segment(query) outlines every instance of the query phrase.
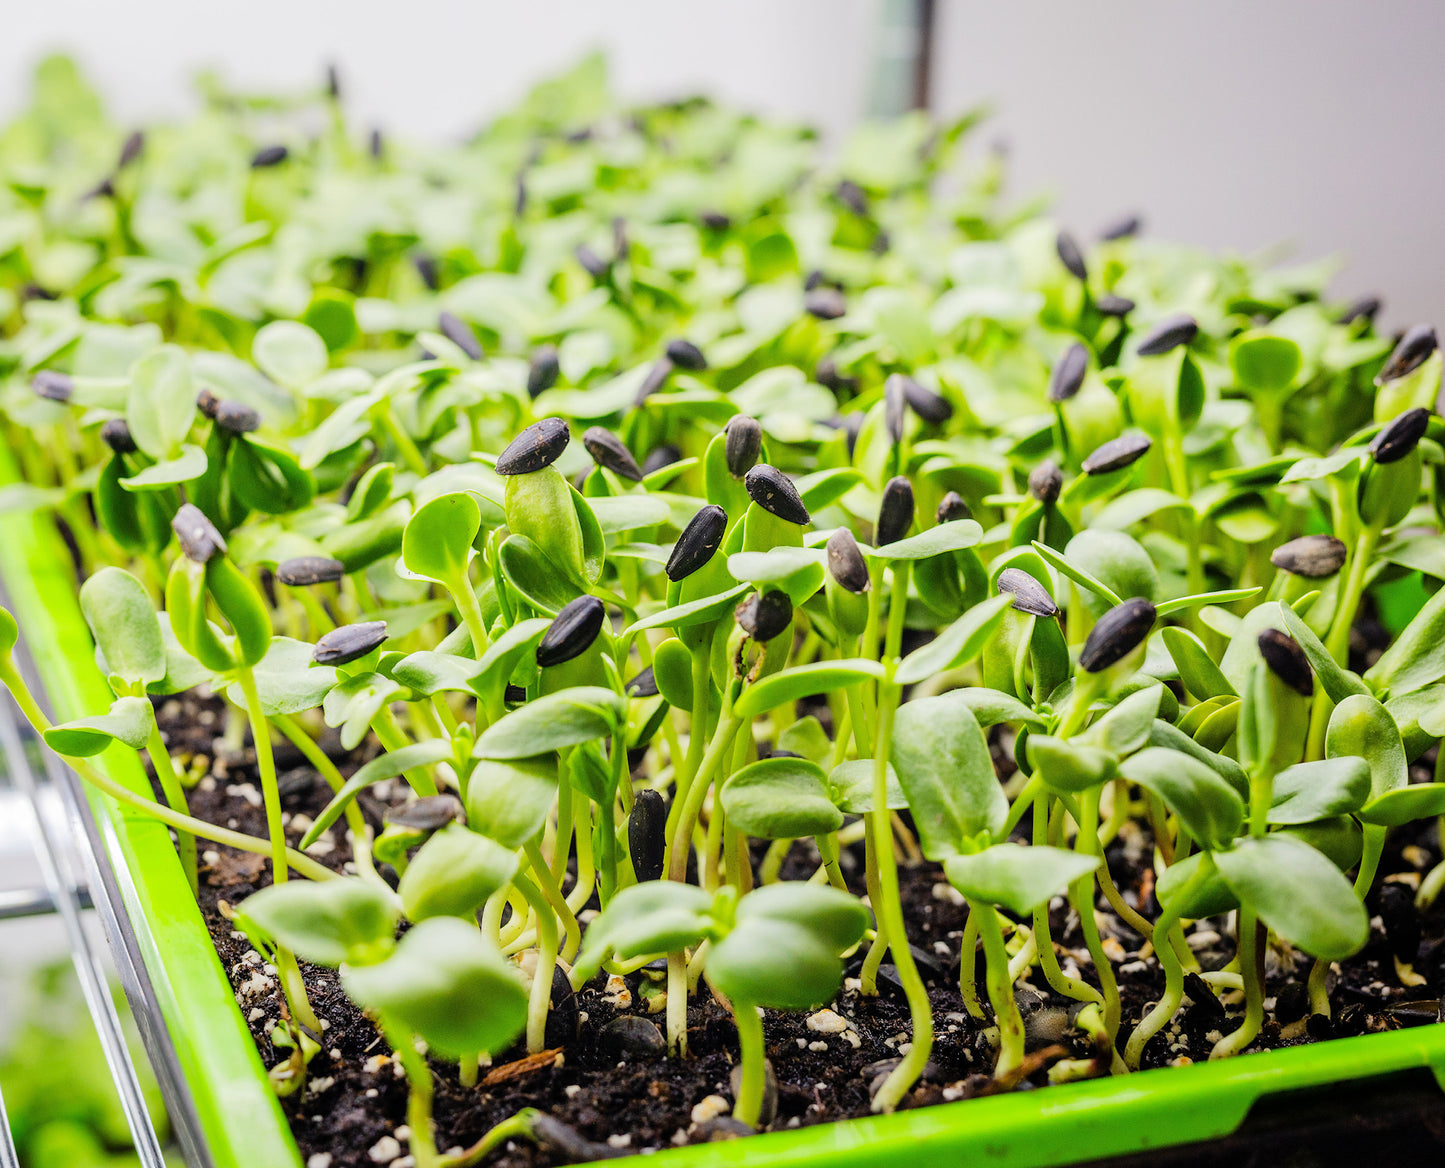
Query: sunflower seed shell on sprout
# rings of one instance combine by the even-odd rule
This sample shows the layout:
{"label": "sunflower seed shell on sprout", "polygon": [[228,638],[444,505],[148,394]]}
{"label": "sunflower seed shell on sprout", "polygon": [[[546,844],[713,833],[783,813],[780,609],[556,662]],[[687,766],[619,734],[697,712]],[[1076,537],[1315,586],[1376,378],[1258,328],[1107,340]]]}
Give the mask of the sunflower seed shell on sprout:
{"label": "sunflower seed shell on sprout", "polygon": [[876,543],[880,548],[896,542],[906,536],[914,521],[915,507],[914,491],[909,480],[902,476],[895,476],[888,481],[883,488],[876,528]]}
{"label": "sunflower seed shell on sprout", "polygon": [[1105,293],[1098,296],[1094,303],[1096,308],[1102,315],[1110,317],[1125,317],[1136,308],[1135,301],[1123,296],[1111,293]]}
{"label": "sunflower seed shell on sprout", "polygon": [[588,649],[596,639],[605,620],[605,607],[600,599],[589,595],[572,600],[562,608],[542,637],[536,649],[537,665],[544,667],[559,665],[575,658]]}
{"label": "sunflower seed shell on sprout", "polygon": [[1032,470],[1028,478],[1029,492],[1035,499],[1045,504],[1052,504],[1058,500],[1063,484],[1063,474],[1057,463],[1052,460],[1048,460]]}
{"label": "sunflower seed shell on sprout", "polygon": [[455,795],[446,793],[412,799],[399,807],[388,810],[383,817],[387,824],[417,831],[436,831],[463,817],[463,806]]}
{"label": "sunflower seed shell on sprout", "polygon": [[429,291],[438,291],[440,280],[438,263],[435,257],[427,253],[420,253],[412,257],[413,266]]}
{"label": "sunflower seed shell on sprout", "polygon": [[709,504],[699,509],[683,530],[664,568],[665,573],[672,582],[681,581],[707,564],[720,546],[727,527],[727,514],[721,506]]}
{"label": "sunflower seed shell on sprout", "polygon": [[742,478],[756,465],[761,455],[763,434],[761,425],[754,417],[739,414],[731,417],[725,427],[725,445],[724,450],[726,467],[733,478]]}
{"label": "sunflower seed shell on sprout", "polygon": [[699,220],[703,227],[710,231],[719,232],[727,231],[731,226],[731,218],[724,213],[714,210],[703,210],[699,216]]}
{"label": "sunflower seed shell on sprout", "polygon": [[895,373],[886,378],[884,389],[884,421],[889,436],[894,443],[901,441],[904,431],[906,400],[903,375]]}
{"label": "sunflower seed shell on sprout", "polygon": [[1270,555],[1272,566],[1298,576],[1314,579],[1326,578],[1338,572],[1343,565],[1347,555],[1347,548],[1344,542],[1334,536],[1325,533],[1300,537],[1277,547]]}
{"label": "sunflower seed shell on sprout", "polygon": [[575,250],[574,255],[578,262],[589,275],[595,280],[603,280],[609,274],[610,266],[596,251],[586,244],[580,244]]}
{"label": "sunflower seed shell on sprout", "polygon": [[1312,697],[1314,690],[1313,675],[1304,651],[1293,638],[1278,629],[1266,628],[1258,635],[1257,642],[1260,653],[1271,672],[1289,687],[1305,697]]}
{"label": "sunflower seed shell on sprout", "polygon": [[760,594],[754,593],[735,609],[735,618],[739,626],[754,640],[766,642],[781,634],[790,626],[793,616],[793,606],[787,593],[781,590],[771,590]]}
{"label": "sunflower seed shell on sprout", "polygon": [[1369,446],[1369,451],[1376,464],[1389,464],[1404,458],[1415,449],[1428,427],[1430,412],[1423,406],[1406,411],[1394,418],[1374,437]]}
{"label": "sunflower seed shell on sprout", "polygon": [[675,338],[666,345],[665,354],[676,367],[693,372],[702,371],[708,369],[708,363],[701,349],[689,340],[682,338]]}
{"label": "sunflower seed shell on sprout", "polygon": [[209,387],[204,387],[197,393],[196,402],[196,408],[203,416],[210,420],[214,420],[222,400]]}
{"label": "sunflower seed shell on sprout", "polygon": [[31,388],[36,395],[47,400],[63,404],[69,402],[74,392],[74,382],[70,375],[57,370],[43,369],[35,373],[31,382]]}
{"label": "sunflower seed shell on sprout", "polygon": [[647,698],[656,696],[660,693],[656,681],[653,666],[649,665],[625,683],[624,689],[627,696],[634,698]]}
{"label": "sunflower seed shell on sprout", "polygon": [[279,165],[287,160],[289,156],[289,148],[284,145],[272,145],[259,149],[253,156],[250,164],[252,169],[264,169]]}
{"label": "sunflower seed shell on sprout", "polygon": [[1427,324],[1416,324],[1406,331],[1375,378],[1375,385],[1380,386],[1408,375],[1425,362],[1438,346],[1435,329]]}
{"label": "sunflower seed shell on sprout", "polygon": [[834,192],[836,197],[841,204],[854,214],[861,217],[866,217],[870,214],[869,202],[866,194],[858,183],[849,179],[843,179],[836,186]]}
{"label": "sunflower seed shell on sprout", "polygon": [[859,385],[858,378],[841,373],[834,359],[830,357],[824,357],[819,359],[815,367],[814,380],[819,384],[836,392],[855,392]]}
{"label": "sunflower seed shell on sprout", "polygon": [[357,660],[383,644],[387,639],[386,621],[377,620],[344,625],[326,634],[316,642],[313,651],[313,661],[320,665],[341,665]]}
{"label": "sunflower seed shell on sprout", "polygon": [[304,587],[339,582],[346,571],[342,561],[323,556],[299,556],[283,561],[276,566],[275,578],[284,585],[292,587]]}
{"label": "sunflower seed shell on sprout", "polygon": [[839,527],[829,538],[826,544],[827,570],[840,587],[851,593],[858,594],[866,592],[870,587],[870,579],[866,560],[852,532],[845,527]]}
{"label": "sunflower seed shell on sprout", "polygon": [[1100,672],[1117,663],[1142,644],[1150,633],[1156,618],[1156,607],[1147,599],[1136,597],[1125,601],[1107,611],[1098,621],[1087,637],[1079,658],[1079,666],[1087,672]]}
{"label": "sunflower seed shell on sprout", "polygon": [[954,412],[953,407],[944,396],[926,387],[911,377],[904,377],[903,386],[904,395],[907,405],[924,421],[931,424],[942,424],[952,418]]}
{"label": "sunflower seed shell on sprout", "polygon": [[634,404],[641,406],[653,394],[663,388],[675,368],[671,359],[665,356],[656,360],[650,367],[635,396]]}
{"label": "sunflower seed shell on sprout", "polygon": [[788,522],[805,525],[811,522],[811,518],[794,484],[783,472],[768,464],[757,464],[747,471],[744,477],[744,485],[751,499],[768,512]]}
{"label": "sunflower seed shell on sprout", "polygon": [[1040,582],[1031,575],[1017,568],[1006,568],[999,574],[996,584],[998,592],[1013,595],[1013,609],[1027,614],[1044,617],[1054,617],[1059,611],[1059,607]]}
{"label": "sunflower seed shell on sprout", "polygon": [[533,351],[530,359],[527,383],[528,395],[533,399],[556,384],[560,371],[560,364],[557,346],[550,344],[544,344]]}
{"label": "sunflower seed shell on sprout", "polygon": [[1101,231],[1099,237],[1101,241],[1111,242],[1135,236],[1139,233],[1142,227],[1142,218],[1136,214],[1127,214],[1114,221]]}
{"label": "sunflower seed shell on sprout", "polygon": [[144,149],[145,137],[143,131],[137,130],[129,134],[125,140],[120,150],[116,165],[117,170],[123,169],[139,158]]}
{"label": "sunflower seed shell on sprout", "polygon": [[1383,304],[1382,297],[1372,294],[1367,294],[1359,297],[1353,301],[1340,313],[1335,322],[1340,325],[1349,325],[1361,320],[1373,323]]}
{"label": "sunflower seed shell on sprout", "polygon": [[1166,317],[1154,325],[1140,341],[1136,350],[1139,356],[1148,357],[1163,355],[1181,345],[1186,345],[1194,340],[1199,331],[1197,322],[1191,315],[1180,313]]}
{"label": "sunflower seed shell on sprout", "polygon": [[676,447],[669,444],[663,444],[654,448],[648,453],[641,467],[644,477],[675,463],[679,462],[682,458],[682,452]]}
{"label": "sunflower seed shell on sprout", "polygon": [[498,458],[495,468],[497,474],[504,476],[536,472],[552,464],[564,451],[570,440],[570,432],[565,419],[549,416],[524,429],[504,450]]}
{"label": "sunflower seed shell on sprout", "polygon": [[172,521],[172,528],[176,535],[181,549],[186,558],[197,564],[206,564],[216,556],[226,554],[227,543],[210,519],[195,505],[184,502],[177,511]]}
{"label": "sunflower seed shell on sprout", "polygon": [[438,321],[439,332],[459,348],[472,360],[481,360],[483,353],[482,347],[471,327],[449,311],[444,311],[439,314]]}
{"label": "sunflower seed shell on sprout", "polygon": [[829,321],[839,319],[847,313],[846,299],[840,290],[830,287],[818,287],[806,293],[804,301],[805,310],[816,318]]}
{"label": "sunflower seed shell on sprout", "polygon": [[965,500],[955,491],[949,491],[940,502],[935,513],[935,520],[937,524],[943,524],[973,517],[971,511]]}
{"label": "sunflower seed shell on sprout", "polygon": [[101,428],[100,437],[114,453],[123,455],[133,453],[138,449],[125,418],[116,417],[106,421]]}
{"label": "sunflower seed shell on sprout", "polygon": [[665,857],[667,812],[664,799],[660,792],[652,789],[644,789],[638,793],[628,817],[628,845],[635,875],[640,882],[661,879]]}
{"label": "sunflower seed shell on sprout", "polygon": [[1059,231],[1056,237],[1056,250],[1058,257],[1065,268],[1080,281],[1087,281],[1088,277],[1087,265],[1077,242],[1068,231]]}
{"label": "sunflower seed shell on sprout", "polygon": [[256,409],[244,403],[229,399],[224,399],[217,403],[213,419],[216,427],[234,435],[249,433],[259,429],[262,421],[261,416]]}
{"label": "sunflower seed shell on sprout", "polygon": [[1123,435],[1100,445],[1082,461],[1082,470],[1090,475],[1106,474],[1126,468],[1143,456],[1151,448],[1152,442],[1146,435],[1136,433]]}
{"label": "sunflower seed shell on sprout", "polygon": [[1088,369],[1088,349],[1081,343],[1075,342],[1065,349],[1052,370],[1047,394],[1049,402],[1057,404],[1071,399],[1077,395],[1083,384]]}
{"label": "sunflower seed shell on sprout", "polygon": [[620,438],[604,427],[596,426],[587,429],[582,438],[584,447],[597,465],[612,472],[622,478],[636,482],[642,479],[642,472],[635,459]]}

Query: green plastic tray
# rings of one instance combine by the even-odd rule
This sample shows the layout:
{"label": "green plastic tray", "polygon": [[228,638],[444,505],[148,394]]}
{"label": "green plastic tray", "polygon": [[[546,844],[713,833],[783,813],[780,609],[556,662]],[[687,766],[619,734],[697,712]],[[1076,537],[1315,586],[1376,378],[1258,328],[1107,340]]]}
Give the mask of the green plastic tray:
{"label": "green plastic tray", "polygon": [[[1237,1057],[1230,1060],[984,1098],[884,1116],[768,1134],[748,1140],[744,1154],[736,1144],[703,1145],[618,1161],[618,1165],[724,1168],[745,1158],[749,1168],[853,1168],[908,1163],[914,1168],[977,1163],[1009,1168],[1041,1168],[1216,1138],[1236,1131],[1256,1102],[1269,1095],[1427,1068],[1445,1090],[1445,1025],[1434,1025]],[[301,1160],[164,828],[142,815],[121,810],[108,798],[89,793],[130,918],[217,1168],[297,1168]],[[79,612],[70,560],[51,522],[13,513],[0,516],[0,573],[58,718],[98,712],[109,700],[109,692],[94,663],[91,639]],[[136,757],[115,750],[101,759],[114,777],[140,791],[145,778]],[[0,447],[0,484],[16,475],[9,452]]]}

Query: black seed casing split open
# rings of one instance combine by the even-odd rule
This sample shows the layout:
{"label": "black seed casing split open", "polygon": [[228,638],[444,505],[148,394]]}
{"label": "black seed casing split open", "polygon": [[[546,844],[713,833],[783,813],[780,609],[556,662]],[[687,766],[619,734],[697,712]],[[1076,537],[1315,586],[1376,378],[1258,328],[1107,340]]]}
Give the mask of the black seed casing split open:
{"label": "black seed casing split open", "polygon": [[674,582],[682,580],[708,563],[719,547],[727,527],[727,514],[721,506],[709,504],[699,509],[683,530],[664,568],[665,574]]}
{"label": "black seed casing split open", "polygon": [[1109,473],[1126,468],[1137,460],[1150,449],[1152,442],[1146,435],[1136,433],[1123,435],[1102,444],[1083,460],[1082,469],[1086,474],[1093,475]]}
{"label": "black seed casing split open", "polygon": [[896,542],[906,536],[914,520],[915,500],[912,485],[906,477],[896,475],[886,483],[882,493],[874,541],[880,547]]}
{"label": "black seed casing split open", "polygon": [[377,620],[344,625],[326,634],[315,643],[312,656],[315,663],[322,665],[342,665],[361,658],[387,641],[387,627],[384,621]]}
{"label": "black seed casing split open", "polygon": [[1257,640],[1259,651],[1269,669],[1282,681],[1292,689],[1306,697],[1312,696],[1314,688],[1313,675],[1304,651],[1293,638],[1278,629],[1266,628],[1259,633]]}
{"label": "black seed casing split open", "polygon": [[1018,568],[1005,568],[999,575],[996,582],[997,591],[1013,595],[1013,608],[1023,613],[1044,617],[1056,616],[1060,608],[1040,582],[1031,575]]}
{"label": "black seed casing split open", "polygon": [[227,543],[210,519],[195,505],[184,502],[177,511],[172,521],[172,528],[176,535],[183,554],[194,563],[204,564],[227,551]]}
{"label": "black seed casing split open", "polygon": [[289,559],[278,564],[275,571],[275,577],[282,584],[294,587],[303,587],[338,582],[344,574],[345,567],[342,561],[324,556],[302,556]]}
{"label": "black seed casing split open", "polygon": [[605,620],[605,607],[600,599],[590,595],[576,598],[562,608],[542,637],[536,649],[537,665],[544,667],[559,665],[578,656],[589,648],[596,639]]}
{"label": "black seed casing split open", "polygon": [[734,415],[725,426],[725,463],[730,474],[735,478],[742,478],[756,465],[761,454],[763,435],[761,425],[756,419],[746,415]]}
{"label": "black seed casing split open", "polygon": [[541,420],[523,430],[504,450],[497,460],[495,471],[502,476],[536,472],[556,461],[570,441],[570,431],[564,418],[550,417]]}
{"label": "black seed casing split open", "polygon": [[1134,597],[1108,610],[1098,621],[1087,637],[1079,658],[1079,666],[1087,672],[1099,672],[1117,663],[1142,644],[1152,629],[1157,615],[1155,607],[1148,599]]}
{"label": "black seed casing split open", "polygon": [[744,485],[751,499],[765,510],[786,521],[801,525],[811,523],[811,517],[794,484],[783,472],[767,464],[758,464],[750,469],[744,477]]}
{"label": "black seed casing split open", "polygon": [[845,527],[839,527],[829,538],[826,544],[827,568],[832,578],[846,591],[856,594],[866,592],[870,586],[870,579],[866,560],[852,532]]}
{"label": "black seed casing split open", "polygon": [[589,454],[597,465],[631,481],[641,481],[642,472],[634,457],[619,437],[602,426],[590,427],[583,435],[582,442]]}

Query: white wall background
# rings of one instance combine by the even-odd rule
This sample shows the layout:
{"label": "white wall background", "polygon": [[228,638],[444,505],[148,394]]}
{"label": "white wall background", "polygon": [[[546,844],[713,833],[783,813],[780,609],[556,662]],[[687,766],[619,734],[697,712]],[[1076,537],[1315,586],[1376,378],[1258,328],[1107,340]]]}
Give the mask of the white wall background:
{"label": "white wall background", "polygon": [[[988,98],[999,113],[989,132],[1011,143],[1014,194],[1053,191],[1061,217],[1083,235],[1122,210],[1141,209],[1156,234],[1244,251],[1286,241],[1305,259],[1339,250],[1350,260],[1339,291],[1382,290],[1391,322],[1445,318],[1445,218],[1437,210],[1445,177],[1445,124],[1437,80],[1445,27],[1445,6],[1428,0],[1213,0],[1208,5],[1172,0],[940,0],[934,107],[949,113]],[[198,65],[213,64],[247,86],[300,86],[317,76],[326,60],[340,61],[352,106],[361,117],[413,133],[454,134],[594,45],[608,50],[622,91],[640,97],[707,90],[754,108],[815,123],[836,135],[862,115],[876,42],[879,0],[522,0],[239,0],[3,0],[5,36],[0,37],[0,115],[19,102],[30,65],[41,52],[61,46],[79,54],[124,118],[137,121],[185,108],[188,77]]]}

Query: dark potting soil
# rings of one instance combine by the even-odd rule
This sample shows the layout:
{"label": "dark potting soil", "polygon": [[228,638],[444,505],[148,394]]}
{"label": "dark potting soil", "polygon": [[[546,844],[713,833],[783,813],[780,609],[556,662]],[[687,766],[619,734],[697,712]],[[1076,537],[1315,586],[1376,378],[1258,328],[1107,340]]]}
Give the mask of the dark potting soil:
{"label": "dark potting soil", "polygon": [[[476,1088],[461,1087],[454,1064],[433,1061],[438,1148],[464,1147],[523,1107],[536,1107],[558,1121],[544,1146],[516,1140],[487,1161],[510,1168],[537,1168],[746,1134],[729,1115],[736,1041],[729,1013],[702,988],[689,1009],[689,1058],[672,1060],[657,1052],[663,1017],[661,974],[645,970],[624,978],[598,977],[574,997],[559,980],[544,1055],[528,1057],[521,1046],[495,1055]],[[1307,1017],[1308,960],[1271,948],[1267,956],[1267,1023],[1251,1051],[1440,1021],[1445,981],[1445,905],[1420,919],[1411,902],[1420,877],[1441,858],[1436,829],[1431,822],[1393,831],[1372,903],[1371,940],[1362,952],[1343,964],[1331,990],[1332,1020]],[[926,862],[899,871],[913,949],[933,1003],[937,1037],[928,1071],[903,1106],[922,1106],[1012,1089],[1038,1089],[1056,1078],[1108,1073],[1071,1020],[1073,1003],[1050,992],[1039,974],[1017,990],[1028,1032],[1029,1060],[1014,1083],[995,1083],[988,1021],[971,1018],[958,991],[959,947],[967,909],[936,866]],[[308,990],[324,1030],[303,1091],[282,1100],[303,1158],[313,1168],[375,1168],[405,1157],[406,1083],[373,1025],[342,993],[336,971],[303,964]],[[857,993],[855,958],[843,990],[824,1012],[766,1015],[766,1047],[777,1081],[776,1112],[768,1131],[868,1115],[871,1088],[907,1047],[908,1012],[890,966],[884,966],[876,999]],[[270,880],[266,859],[202,843],[201,906],[223,965],[267,1067],[287,1058],[270,1040],[283,1006],[278,982],[246,940],[220,913],[219,902],[239,903]],[[189,697],[165,702],[157,712],[173,756],[206,755],[212,765],[189,796],[192,813],[218,824],[264,836],[264,815],[251,748],[227,752],[220,741],[224,715],[218,702]],[[1146,1048],[1146,1066],[1183,1065],[1206,1058],[1214,1042],[1237,1025],[1243,1004],[1226,1004],[1193,979],[1185,1009]],[[1120,980],[1125,1036],[1162,991],[1163,977],[1136,935],[1099,900],[1097,917]],[[293,845],[330,797],[329,788],[289,745],[279,745],[276,760]],[[1125,899],[1153,917],[1151,839],[1128,824],[1108,850],[1109,866]],[[1050,919],[1061,962],[1093,977],[1077,919],[1062,900],[1055,900]],[[1233,957],[1233,941],[1223,919],[1196,922],[1187,938],[1205,970],[1219,969]],[[359,806],[373,825],[408,793],[399,779],[362,795]],[[334,827],[310,854],[340,871],[349,857],[343,831]],[[807,878],[819,863],[811,844],[797,843],[783,868],[784,878]],[[367,760],[367,747],[347,757],[330,735],[323,743],[346,773]],[[862,891],[861,844],[843,853],[844,874]],[[1403,984],[1395,953],[1412,955],[1416,985]],[[1001,774],[1008,771],[1006,752],[996,748]]]}

